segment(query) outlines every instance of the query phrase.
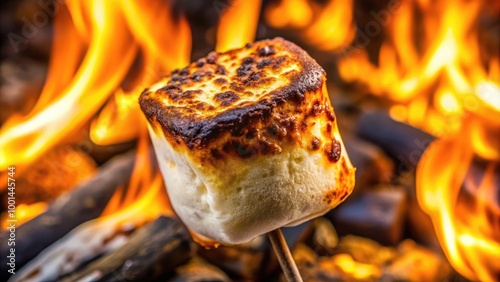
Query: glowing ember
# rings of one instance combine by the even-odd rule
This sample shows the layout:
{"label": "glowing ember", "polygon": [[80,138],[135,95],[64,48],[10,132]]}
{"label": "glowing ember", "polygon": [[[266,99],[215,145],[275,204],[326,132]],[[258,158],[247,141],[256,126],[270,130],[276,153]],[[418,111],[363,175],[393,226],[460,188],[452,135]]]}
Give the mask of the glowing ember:
{"label": "glowing ember", "polygon": [[334,256],[331,259],[320,262],[322,263],[326,269],[337,269],[348,277],[352,277],[358,281],[365,281],[374,280],[381,275],[381,271],[380,267],[374,265],[357,262],[348,254],[339,254]]}

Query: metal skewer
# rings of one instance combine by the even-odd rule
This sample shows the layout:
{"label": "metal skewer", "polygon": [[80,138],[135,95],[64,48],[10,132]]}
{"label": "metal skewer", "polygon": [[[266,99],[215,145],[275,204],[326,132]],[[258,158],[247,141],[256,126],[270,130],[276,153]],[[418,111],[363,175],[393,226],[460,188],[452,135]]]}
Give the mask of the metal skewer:
{"label": "metal skewer", "polygon": [[299,272],[295,262],[293,258],[280,228],[275,230],[268,233],[269,240],[270,240],[276,255],[287,280],[287,281],[292,282],[302,282],[303,280]]}

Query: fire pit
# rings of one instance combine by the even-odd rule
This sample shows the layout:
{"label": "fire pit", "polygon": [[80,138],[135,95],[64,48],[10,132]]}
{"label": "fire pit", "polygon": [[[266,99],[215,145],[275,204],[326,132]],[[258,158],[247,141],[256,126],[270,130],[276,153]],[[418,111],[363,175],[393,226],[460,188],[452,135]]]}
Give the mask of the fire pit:
{"label": "fire pit", "polygon": [[305,49],[327,72],[327,85],[347,150],[357,171],[355,191],[344,203],[324,216],[283,231],[304,281],[350,281],[385,280],[433,281],[451,279],[462,281],[499,281],[500,268],[496,262],[500,248],[500,48],[498,38],[500,4],[484,1],[339,1],[335,0],[191,1],[102,1],[25,0],[2,3],[2,48],[0,102],[0,186],[2,195],[1,280],[22,281],[186,281],[274,280],[284,279],[268,239],[262,236],[242,245],[205,249],[196,244],[173,212],[148,137],[145,120],[138,106],[139,93],[162,77],[213,50],[223,52],[263,38],[284,37]]}

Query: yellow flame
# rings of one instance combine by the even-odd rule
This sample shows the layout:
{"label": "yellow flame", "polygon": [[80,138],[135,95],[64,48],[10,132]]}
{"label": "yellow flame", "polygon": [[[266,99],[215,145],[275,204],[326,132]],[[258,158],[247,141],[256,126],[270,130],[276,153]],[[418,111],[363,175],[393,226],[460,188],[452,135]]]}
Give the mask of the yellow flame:
{"label": "yellow flame", "polygon": [[[146,222],[155,218],[161,215],[173,215],[161,174],[158,168],[154,168],[150,159],[150,150],[152,150],[149,141],[145,124],[140,127],[140,136],[138,144],[133,172],[127,190],[117,189],[117,191],[111,198],[100,217],[112,216],[122,218],[128,222]],[[129,216],[134,215],[134,217]]]}
{"label": "yellow flame", "polygon": [[[371,62],[365,50],[355,45],[352,52],[339,60],[339,72],[344,81],[362,83],[368,87],[368,91],[379,96],[385,96],[397,104],[407,108],[405,114],[400,107],[391,109],[391,114],[427,131],[439,135],[456,132],[460,127],[468,106],[467,99],[475,99],[483,91],[477,91],[478,86],[497,89],[500,81],[498,75],[498,58],[490,58],[488,67],[482,63],[477,26],[478,16],[482,9],[489,9],[485,1],[473,1],[457,0],[431,4],[426,1],[403,1],[395,12],[384,11],[388,17],[388,40],[381,44],[377,65]],[[498,108],[499,95],[489,95],[490,99],[482,99],[491,106]],[[418,12],[421,19],[417,21],[414,16]]]}
{"label": "yellow flame", "polygon": [[260,13],[261,0],[250,1],[242,0],[236,0],[231,2],[221,16],[217,31],[217,41],[215,50],[218,52],[223,52],[232,49],[243,47],[246,43],[250,43],[254,41],[256,32],[257,25]]}
{"label": "yellow flame", "polygon": [[[48,148],[52,147],[75,129],[79,129],[102,104],[122,80],[133,61],[137,51],[137,46],[133,42],[131,34],[125,30],[117,34],[115,30],[115,24],[124,25],[124,19],[113,5],[106,5],[101,1],[89,1],[89,9],[93,12],[101,15],[103,17],[95,17],[91,24],[92,39],[87,52],[71,83],[62,91],[60,95],[38,112],[30,114],[20,122],[7,128],[3,127],[0,133],[0,169],[4,169],[10,164],[27,163],[39,156]],[[114,52],[110,52],[103,46],[113,46]],[[114,70],[110,71],[103,66],[114,66]],[[64,38],[58,38],[55,40],[67,40]],[[57,62],[64,65],[63,61]]]}
{"label": "yellow flame", "polygon": [[305,41],[318,48],[324,50],[337,50],[348,45],[354,39],[355,33],[355,29],[353,19],[353,0],[344,1],[336,0],[331,0],[321,6],[313,1],[302,0],[282,1],[276,3],[271,3],[265,12],[265,18],[268,24],[276,28],[282,28],[289,27],[298,30],[300,34],[304,37]]}
{"label": "yellow flame", "polygon": [[323,50],[334,50],[347,45],[354,39],[355,31],[353,21],[353,1],[351,0],[342,1],[336,0],[330,0],[327,4],[315,18],[317,18],[312,25],[308,26],[304,33],[305,38],[314,45]]}
{"label": "yellow flame", "polygon": [[2,217],[2,227],[5,231],[9,226],[9,219],[16,219],[15,225],[18,227],[28,221],[42,213],[46,211],[48,205],[44,202],[38,202],[31,204],[22,204],[16,205],[15,211],[14,218],[9,218],[10,214],[5,212]]}
{"label": "yellow flame", "polygon": [[162,0],[140,0],[136,1],[123,1],[122,8],[128,25],[123,28],[129,28],[140,48],[142,65],[126,91],[119,87],[99,114],[92,122],[90,129],[91,140],[97,144],[108,145],[132,140],[138,136],[137,124],[145,122],[143,115],[140,111],[137,101],[139,94],[147,87],[159,79],[163,75],[176,68],[184,67],[189,64],[191,47],[190,27],[185,17],[181,15],[174,16],[172,10],[168,9],[173,3],[166,1],[168,5]]}
{"label": "yellow flame", "polygon": [[287,0],[285,1],[275,2],[271,2],[265,12],[266,21],[276,28],[284,28],[288,26],[296,29],[303,28],[309,25],[313,18],[313,10],[310,3],[306,0]]}
{"label": "yellow flame", "polygon": [[[469,168],[473,160],[474,152],[468,137],[473,127],[478,124],[471,123],[466,125],[461,133],[433,142],[425,152],[418,166],[417,173],[417,199],[423,210],[430,215],[440,242],[447,257],[453,267],[468,279],[483,281],[494,281],[500,272],[500,266],[496,261],[500,252],[500,227],[498,223],[500,219],[500,211],[496,208],[488,208],[486,201],[496,199],[500,181],[498,171],[500,167],[498,160],[489,162],[480,185],[475,185]],[[471,204],[460,197],[463,184],[473,195],[474,202]]]}
{"label": "yellow flame", "polygon": [[[184,17],[174,17],[165,1],[132,1],[118,0],[104,1],[92,0],[67,1],[66,5],[61,5],[55,20],[55,35],[47,81],[40,98],[32,112],[24,117],[16,116],[7,121],[0,130],[0,171],[11,165],[30,164],[46,151],[83,127],[107,101],[103,113],[92,122],[91,137],[96,143],[105,144],[128,141],[136,137],[138,133],[136,127],[142,120],[138,119],[139,111],[136,101],[142,89],[157,79],[159,74],[187,64],[189,60],[191,40],[189,26]],[[135,61],[141,60],[144,64],[127,91],[117,90],[128,77]],[[116,92],[116,97],[108,98]]]}

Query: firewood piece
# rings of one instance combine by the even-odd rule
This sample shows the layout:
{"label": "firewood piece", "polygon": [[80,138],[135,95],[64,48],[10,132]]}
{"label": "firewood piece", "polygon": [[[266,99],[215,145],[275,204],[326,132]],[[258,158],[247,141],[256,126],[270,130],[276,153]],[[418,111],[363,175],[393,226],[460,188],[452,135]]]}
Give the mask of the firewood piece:
{"label": "firewood piece", "polygon": [[358,197],[344,203],[330,213],[333,223],[340,235],[353,234],[370,238],[382,244],[389,245],[396,245],[401,240],[403,231],[406,208],[406,192],[401,188],[397,188],[393,187],[380,190],[368,191]]}
{"label": "firewood piece", "polygon": [[[259,280],[273,271],[279,269],[279,264],[274,254],[270,243],[265,236],[260,236],[247,243],[233,246],[221,246],[216,249],[207,250],[202,248],[197,252],[203,257],[229,274],[249,280]],[[311,222],[307,222],[294,227],[282,228],[285,239],[290,248],[302,241],[312,232],[312,226]]]}
{"label": "firewood piece", "polygon": [[[20,226],[16,230],[16,271],[36,256],[44,249],[65,235],[74,228],[82,223],[95,218],[99,216],[116,189],[127,182],[132,172],[135,159],[134,151],[114,158],[104,165],[96,175],[87,182],[81,184],[74,189],[56,199],[49,207],[47,211]],[[6,278],[10,275],[6,261],[6,257],[2,255],[1,262],[1,272],[2,278]],[[6,244],[0,245],[0,254],[8,254],[10,247]],[[3,232],[0,236],[0,241],[7,242],[9,232]]]}
{"label": "firewood piece", "polygon": [[195,257],[187,264],[181,266],[176,269],[176,274],[173,278],[168,281],[173,282],[182,282],[203,281],[224,282],[228,282],[232,280],[221,270],[217,267],[213,265],[198,257]]}
{"label": "firewood piece", "polygon": [[130,240],[124,246],[97,260],[91,263],[82,270],[62,280],[66,282],[73,281],[150,281],[186,262],[192,257],[194,248],[191,238],[185,227],[181,225],[179,221],[172,218],[161,216],[153,222],[140,229],[131,235]]}
{"label": "firewood piece", "polygon": [[372,142],[379,146],[392,158],[397,162],[397,172],[400,174],[406,170],[414,171],[418,162],[428,145],[434,140],[433,136],[409,125],[398,122],[394,120],[388,115],[382,112],[370,112],[362,115],[359,120],[357,126],[357,134],[362,138]]}

